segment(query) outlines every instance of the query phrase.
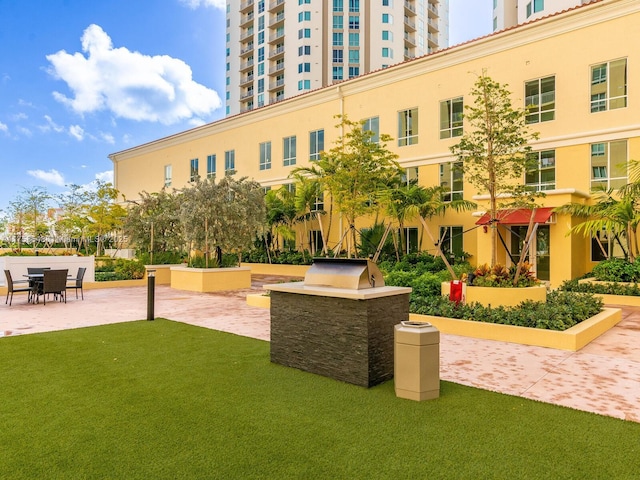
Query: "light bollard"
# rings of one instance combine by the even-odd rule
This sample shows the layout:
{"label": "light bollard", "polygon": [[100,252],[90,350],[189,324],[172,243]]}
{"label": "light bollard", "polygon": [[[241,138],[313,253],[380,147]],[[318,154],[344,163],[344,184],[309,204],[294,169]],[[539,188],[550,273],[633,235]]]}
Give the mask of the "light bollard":
{"label": "light bollard", "polygon": [[154,314],[155,292],[155,270],[147,270],[148,287],[147,304],[147,320],[150,321],[154,320]]}

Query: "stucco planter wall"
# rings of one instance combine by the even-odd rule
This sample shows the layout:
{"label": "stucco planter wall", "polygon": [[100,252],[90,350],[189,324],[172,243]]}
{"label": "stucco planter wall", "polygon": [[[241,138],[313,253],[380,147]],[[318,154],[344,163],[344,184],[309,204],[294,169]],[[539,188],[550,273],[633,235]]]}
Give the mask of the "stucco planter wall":
{"label": "stucco planter wall", "polygon": [[310,267],[310,265],[296,265],[274,264],[252,263],[246,263],[242,262],[240,266],[250,268],[252,274],[261,275],[277,275],[281,276],[304,277],[307,271]]}
{"label": "stucco planter wall", "polygon": [[[491,287],[467,286],[466,283],[463,287],[463,302],[468,303],[477,302],[484,306],[516,306],[522,302],[528,300],[539,302],[546,302],[547,289],[545,285],[530,287],[507,288]],[[449,296],[450,288],[450,282],[443,282],[441,285],[441,291],[442,295]]]}
{"label": "stucco planter wall", "polygon": [[149,270],[155,270],[155,281],[156,285],[171,285],[171,268],[174,267],[186,266],[183,264],[163,264],[161,265],[145,265],[145,274],[144,279],[147,279]]}
{"label": "stucco planter wall", "polygon": [[593,340],[613,327],[622,320],[621,310],[617,308],[605,308],[602,312],[564,331],[558,331],[471,321],[426,315],[410,314],[410,321],[429,322],[443,333],[485,339],[574,351],[581,349]]}
{"label": "stucco planter wall", "polygon": [[250,288],[251,284],[251,270],[245,267],[223,268],[193,268],[181,266],[179,267],[171,267],[171,288],[201,292],[209,292]]}
{"label": "stucco planter wall", "polygon": [[[595,294],[595,296],[601,298],[605,304],[612,305],[635,306],[640,307],[640,296],[624,295],[602,294]],[[615,282],[598,281],[593,278],[578,280],[578,283],[587,283],[607,285],[613,284]],[[616,282],[620,285],[631,286],[635,283],[625,282]]]}
{"label": "stucco planter wall", "polygon": [[0,259],[0,285],[5,285],[6,281],[3,270],[7,269],[11,271],[13,280],[24,279],[23,275],[27,274],[27,268],[32,267],[40,268],[47,267],[54,269],[68,269],[68,274],[74,276],[78,273],[78,268],[83,267],[87,269],[84,278],[84,282],[95,282],[95,267],[94,256],[1,256]]}

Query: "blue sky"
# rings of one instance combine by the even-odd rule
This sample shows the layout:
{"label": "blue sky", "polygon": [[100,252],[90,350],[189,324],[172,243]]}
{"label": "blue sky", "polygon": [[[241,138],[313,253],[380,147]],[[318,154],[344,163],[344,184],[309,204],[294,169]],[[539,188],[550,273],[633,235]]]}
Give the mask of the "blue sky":
{"label": "blue sky", "polygon": [[[24,189],[42,187],[52,194],[64,193],[68,184],[89,185],[97,179],[112,181],[112,165],[109,154],[222,118],[224,114],[225,62],[225,0],[0,0],[0,209],[4,209]],[[450,45],[490,33],[492,0],[450,0]]]}

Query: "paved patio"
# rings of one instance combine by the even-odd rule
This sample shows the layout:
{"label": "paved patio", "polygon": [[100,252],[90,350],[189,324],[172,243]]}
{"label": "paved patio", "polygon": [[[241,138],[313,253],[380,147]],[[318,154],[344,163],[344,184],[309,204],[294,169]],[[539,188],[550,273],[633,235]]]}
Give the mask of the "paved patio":
{"label": "paved patio", "polygon": [[[623,307],[623,319],[618,325],[577,352],[573,352],[441,334],[441,379],[636,422],[640,422],[640,308]],[[5,337],[145,319],[147,304],[147,287],[85,290],[85,300],[76,300],[73,292],[69,292],[68,303],[27,304],[25,295],[15,295],[12,307],[0,302],[0,335]],[[255,276],[250,290],[206,294],[175,290],[167,286],[156,286],[155,316],[268,341],[270,333],[269,311],[265,309],[247,306],[245,299],[247,293],[261,292],[264,284],[282,281],[281,277]]]}

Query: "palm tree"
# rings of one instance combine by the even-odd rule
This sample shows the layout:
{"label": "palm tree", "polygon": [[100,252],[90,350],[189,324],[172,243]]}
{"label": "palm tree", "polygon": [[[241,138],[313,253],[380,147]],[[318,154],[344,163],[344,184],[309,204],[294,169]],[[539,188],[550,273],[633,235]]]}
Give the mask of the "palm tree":
{"label": "palm tree", "polygon": [[277,250],[280,237],[286,241],[295,240],[295,233],[292,227],[295,220],[296,214],[293,194],[287,190],[286,185],[276,190],[270,190],[266,193],[265,198],[267,217],[267,223],[271,237],[271,241],[266,245],[268,253],[272,249]]}
{"label": "palm tree", "polygon": [[[636,180],[617,191],[611,189],[596,191],[593,196],[595,202],[590,205],[575,203],[569,203],[555,209],[557,213],[566,214],[587,219],[568,230],[568,234],[577,233],[589,237],[596,237],[600,231],[607,231],[616,238],[630,262],[634,262],[639,254],[637,236],[640,223],[640,182]],[[626,251],[619,237],[627,238],[627,248]]]}
{"label": "palm tree", "polygon": [[[296,217],[296,221],[303,221],[304,227],[303,256],[304,254],[304,245],[309,237],[309,232],[308,223],[313,220],[317,219],[323,242],[322,250],[326,255],[326,240],[324,233],[321,216],[324,212],[316,210],[316,203],[321,189],[319,180],[309,178],[299,175],[294,175],[297,179],[294,203],[295,201]],[[310,254],[315,255],[317,248],[313,241],[313,236],[309,246]]]}
{"label": "palm tree", "polygon": [[430,230],[427,221],[436,216],[443,216],[447,210],[453,210],[457,212],[470,210],[478,206],[473,202],[463,199],[447,201],[443,201],[443,194],[447,192],[440,186],[424,187],[416,186],[419,190],[414,195],[417,203],[410,205],[407,209],[407,218],[417,215],[425,232],[435,247],[437,253],[443,260],[452,278],[457,279],[456,275],[440,247],[440,238],[436,239]]}

